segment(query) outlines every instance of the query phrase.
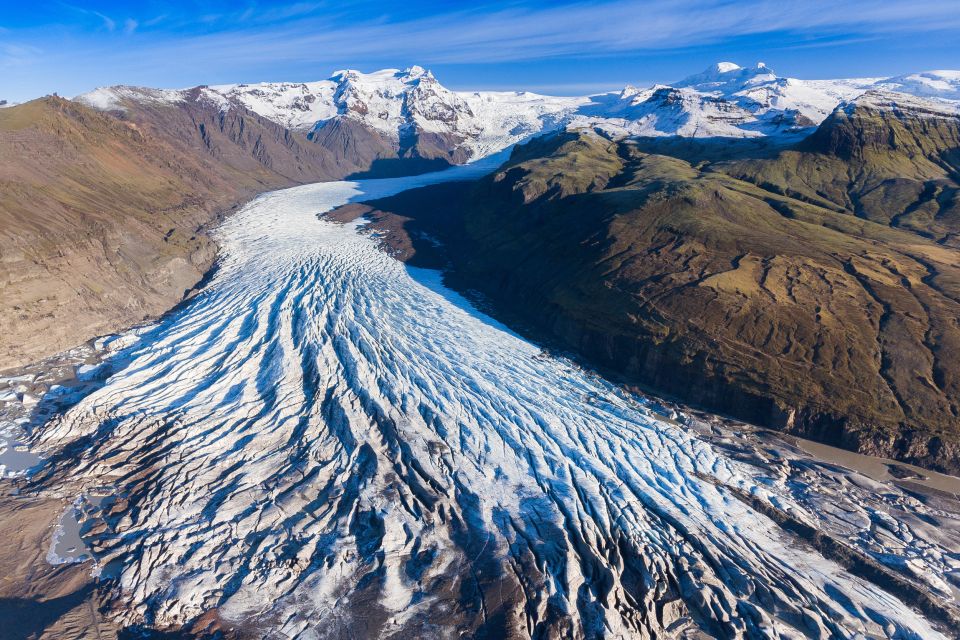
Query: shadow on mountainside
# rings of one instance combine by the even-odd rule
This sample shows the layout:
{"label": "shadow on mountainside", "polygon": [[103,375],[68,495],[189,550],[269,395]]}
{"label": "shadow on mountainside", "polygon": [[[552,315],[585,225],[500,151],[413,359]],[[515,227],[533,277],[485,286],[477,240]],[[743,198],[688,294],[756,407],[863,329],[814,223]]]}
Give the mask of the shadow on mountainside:
{"label": "shadow on mountainside", "polygon": [[348,175],[345,179],[352,180],[391,178],[418,175],[443,170],[452,166],[447,160],[440,158],[382,158],[373,161],[368,169]]}
{"label": "shadow on mountainside", "polygon": [[92,582],[70,594],[48,600],[40,600],[24,598],[0,598],[0,618],[3,627],[0,635],[9,640],[26,640],[40,636],[44,630],[68,612],[84,603],[92,594],[95,588]]}

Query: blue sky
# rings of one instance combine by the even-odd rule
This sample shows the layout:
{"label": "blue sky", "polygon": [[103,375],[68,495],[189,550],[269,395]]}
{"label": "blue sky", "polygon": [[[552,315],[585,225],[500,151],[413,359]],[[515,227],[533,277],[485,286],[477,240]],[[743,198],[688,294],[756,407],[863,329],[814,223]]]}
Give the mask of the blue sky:
{"label": "blue sky", "polygon": [[440,81],[453,89],[529,89],[546,93],[575,94],[678,79],[723,59],[747,65],[762,60],[782,75],[809,78],[893,75],[910,71],[960,67],[960,2],[954,0],[877,1],[873,0],[637,0],[462,2],[345,0],[325,2],[221,2],[178,0],[76,2],[0,0],[0,99],[23,100],[53,92],[71,96],[100,85],[127,84],[167,87],[272,80],[300,81],[322,79],[341,67],[369,70],[418,64],[432,69]]}

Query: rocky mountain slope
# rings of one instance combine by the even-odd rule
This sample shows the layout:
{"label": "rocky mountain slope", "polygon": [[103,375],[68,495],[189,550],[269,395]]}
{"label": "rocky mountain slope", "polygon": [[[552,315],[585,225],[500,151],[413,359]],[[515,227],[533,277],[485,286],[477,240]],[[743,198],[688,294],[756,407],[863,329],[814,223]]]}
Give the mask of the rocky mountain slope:
{"label": "rocky mountain slope", "polygon": [[52,96],[0,111],[0,319],[0,369],[74,345],[88,338],[161,313],[177,302],[212,265],[216,249],[204,232],[204,227],[235,205],[261,190],[335,177],[339,168],[304,139],[299,141],[282,128],[250,112],[234,109],[225,114],[198,94],[196,101],[171,104],[161,98],[129,108],[123,103],[112,104],[116,116]]}
{"label": "rocky mountain slope", "polygon": [[[372,216],[382,228],[393,231],[392,247],[401,258],[454,265],[453,282],[480,291],[519,322],[631,380],[687,401],[751,421],[863,452],[898,458],[957,473],[960,469],[960,374],[955,367],[960,351],[960,251],[956,246],[958,118],[951,110],[903,96],[893,106],[887,94],[870,93],[834,111],[808,139],[772,157],[694,163],[657,153],[631,139],[612,140],[586,131],[542,138],[520,148],[497,173],[468,187],[443,186],[377,203]],[[451,250],[438,259],[434,243],[417,240],[427,235],[442,237]]]}
{"label": "rocky mountain slope", "polygon": [[895,93],[873,90],[838,108],[817,131],[794,150],[783,152],[772,162],[733,162],[723,167],[726,172],[771,190],[826,207],[852,213],[862,218],[882,224],[910,230],[943,244],[955,247],[960,246],[960,200],[956,187],[957,172],[960,167],[960,132],[957,125],[960,109],[955,105],[938,104]]}

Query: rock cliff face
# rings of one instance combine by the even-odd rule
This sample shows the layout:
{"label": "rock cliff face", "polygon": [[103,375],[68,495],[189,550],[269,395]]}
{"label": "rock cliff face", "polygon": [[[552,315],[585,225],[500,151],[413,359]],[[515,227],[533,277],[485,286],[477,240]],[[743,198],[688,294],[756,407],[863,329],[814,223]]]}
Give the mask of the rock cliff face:
{"label": "rock cliff face", "polygon": [[285,181],[290,184],[329,179],[343,175],[335,157],[310,142],[304,134],[290,130],[243,107],[227,102],[220,96],[203,87],[179,92],[179,99],[166,101],[144,99],[142,95],[135,94],[114,103],[106,112],[122,121],[131,123],[142,130],[148,131],[151,138],[165,142],[181,153],[198,155],[208,161],[213,160],[215,172],[235,177],[243,184],[261,184],[269,186]]}
{"label": "rock cliff face", "polygon": [[[371,217],[407,240],[394,243],[401,257],[415,261],[434,252],[420,237],[439,234],[447,241],[454,284],[483,292],[506,313],[597,363],[647,387],[717,411],[854,450],[897,458],[952,472],[960,472],[960,374],[953,363],[960,361],[960,252],[952,245],[956,184],[951,162],[956,153],[958,122],[955,115],[876,107],[870,98],[840,108],[805,142],[772,158],[700,163],[640,151],[641,145],[585,133],[556,136],[525,145],[495,175],[468,186],[445,186],[374,203]],[[907,198],[894,199],[890,180],[917,181]]]}

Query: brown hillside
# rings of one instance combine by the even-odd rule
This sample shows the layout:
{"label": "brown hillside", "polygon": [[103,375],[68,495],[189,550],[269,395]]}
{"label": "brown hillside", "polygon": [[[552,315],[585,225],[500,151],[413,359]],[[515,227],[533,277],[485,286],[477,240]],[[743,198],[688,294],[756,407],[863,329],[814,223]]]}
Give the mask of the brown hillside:
{"label": "brown hillside", "polygon": [[[163,312],[179,300],[213,263],[215,248],[203,232],[204,225],[257,191],[325,176],[319,169],[307,173],[266,161],[277,140],[259,144],[249,138],[251,127],[228,117],[211,123],[209,114],[118,118],[63,99],[49,97],[0,111],[0,337],[0,369],[7,368]],[[269,133],[282,138],[282,133],[265,127],[258,137]],[[240,127],[248,137],[236,135]],[[201,144],[204,129],[208,143]]]}
{"label": "brown hillside", "polygon": [[[399,227],[414,240],[421,230],[446,236],[456,284],[487,293],[500,308],[596,362],[664,394],[758,423],[860,451],[903,459],[954,472],[960,471],[960,252],[948,244],[889,224],[895,217],[861,216],[826,198],[803,197],[810,184],[789,173],[781,190],[757,176],[782,176],[785,155],[793,167],[819,166],[826,173],[835,159],[844,172],[821,180],[838,186],[838,193],[858,192],[859,186],[846,178],[847,164],[821,151],[802,149],[770,158],[696,167],[681,159],[641,152],[634,143],[615,143],[592,134],[563,135],[524,146],[495,174],[468,187],[441,186],[375,203],[383,227]],[[944,172],[924,174],[933,161],[917,156],[913,179],[950,181]],[[911,160],[884,154],[885,159],[907,166]],[[416,241],[404,256],[417,260]]]}

